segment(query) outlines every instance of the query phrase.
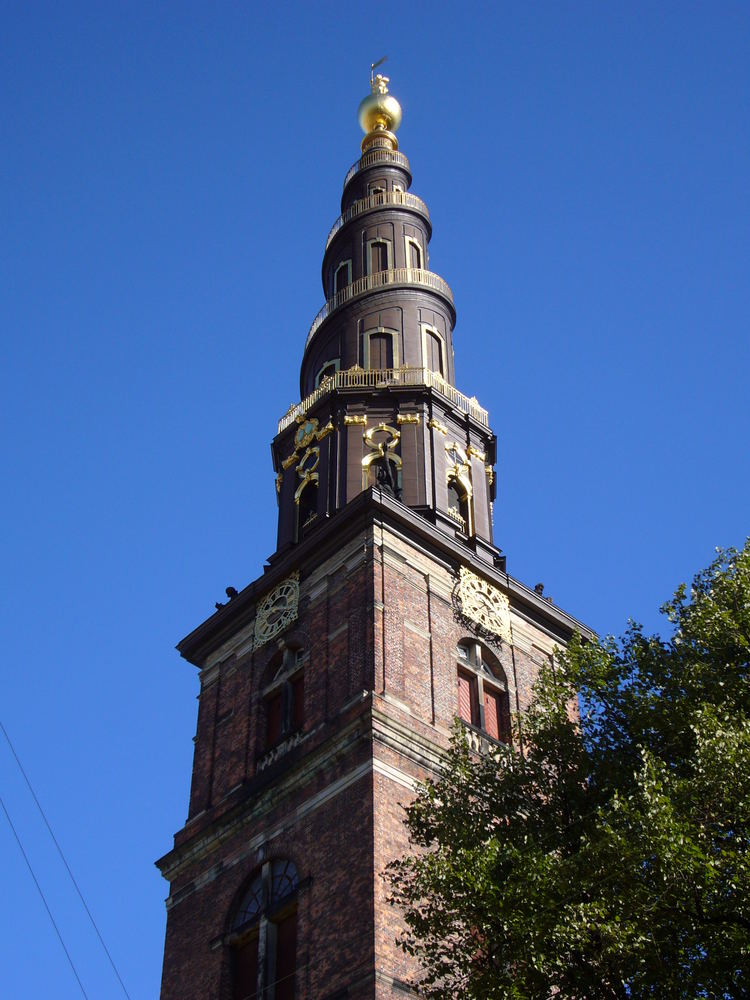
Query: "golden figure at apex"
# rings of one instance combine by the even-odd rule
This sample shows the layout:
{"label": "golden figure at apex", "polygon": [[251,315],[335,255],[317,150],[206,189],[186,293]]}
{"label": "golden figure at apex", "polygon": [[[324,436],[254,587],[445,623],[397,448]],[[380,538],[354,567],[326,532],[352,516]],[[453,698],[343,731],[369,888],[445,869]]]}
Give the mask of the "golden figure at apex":
{"label": "golden figure at apex", "polygon": [[362,153],[375,145],[398,150],[398,142],[395,133],[402,121],[402,110],[400,104],[388,91],[389,78],[381,74],[374,75],[374,70],[385,61],[385,57],[371,65],[370,82],[371,93],[361,101],[358,111],[359,124],[366,134],[362,142]]}

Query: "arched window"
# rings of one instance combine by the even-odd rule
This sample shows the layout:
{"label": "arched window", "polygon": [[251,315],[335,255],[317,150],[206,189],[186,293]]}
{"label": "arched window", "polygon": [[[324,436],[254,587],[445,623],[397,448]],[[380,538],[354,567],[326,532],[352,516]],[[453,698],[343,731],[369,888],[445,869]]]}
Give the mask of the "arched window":
{"label": "arched window", "polygon": [[296,471],[300,482],[295,492],[294,498],[297,516],[295,541],[300,541],[317,516],[318,508],[318,493],[319,475],[318,468],[320,460],[320,447],[316,445],[308,447],[296,466]]}
{"label": "arched window", "polygon": [[271,749],[302,729],[304,722],[304,675],[300,662],[299,651],[286,646],[271,664],[272,668],[277,664],[277,668],[270,683],[263,693],[265,720],[265,748]]}
{"label": "arched window", "polygon": [[292,861],[278,859],[266,862],[254,876],[241,898],[232,922],[232,958],[233,1000],[258,1000],[272,997],[276,1000],[295,1000],[296,949],[296,901],[299,879],[295,865]]}
{"label": "arched window", "polygon": [[370,370],[388,371],[399,367],[398,333],[394,330],[380,327],[363,331],[363,368]]}
{"label": "arched window", "polygon": [[451,479],[448,484],[447,488],[448,502],[448,512],[466,534],[469,532],[470,517],[469,504],[469,496],[458,479]]}
{"label": "arched window", "polygon": [[316,482],[308,482],[300,495],[297,507],[297,541],[301,541],[317,517],[318,497],[318,486]]}
{"label": "arched window", "polygon": [[509,701],[506,676],[497,659],[477,641],[466,640],[459,643],[457,649],[457,689],[458,715],[463,721],[476,728],[483,730],[486,735],[497,741],[510,742],[510,720]]}
{"label": "arched window", "polygon": [[372,462],[369,467],[369,481],[397,499],[401,498],[401,470],[393,459],[387,455]]}
{"label": "arched window", "polygon": [[424,365],[432,371],[437,373],[442,376],[445,376],[444,353],[444,343],[442,338],[435,329],[423,326],[423,347]]}
{"label": "arched window", "polygon": [[391,267],[392,254],[390,241],[383,239],[368,240],[367,246],[368,254],[368,273],[371,274],[387,270]]}
{"label": "arched window", "polygon": [[325,379],[334,377],[339,370],[340,363],[340,359],[337,358],[330,361],[327,361],[319,370],[315,378],[315,387],[317,388]]}
{"label": "arched window", "polygon": [[465,451],[454,441],[448,441],[445,445],[447,461],[446,477],[447,499],[448,503],[447,512],[459,525],[464,533],[470,536],[474,534],[472,499],[471,468]]}
{"label": "arched window", "polygon": [[422,249],[419,243],[414,239],[409,237],[405,237],[406,259],[406,267],[413,269],[422,269]]}
{"label": "arched window", "polygon": [[372,369],[386,370],[393,368],[393,338],[391,334],[386,332],[376,332],[370,334],[368,344],[369,350],[368,367]]}
{"label": "arched window", "polygon": [[351,283],[351,273],[352,263],[349,258],[338,265],[334,273],[334,295],[341,291]]}

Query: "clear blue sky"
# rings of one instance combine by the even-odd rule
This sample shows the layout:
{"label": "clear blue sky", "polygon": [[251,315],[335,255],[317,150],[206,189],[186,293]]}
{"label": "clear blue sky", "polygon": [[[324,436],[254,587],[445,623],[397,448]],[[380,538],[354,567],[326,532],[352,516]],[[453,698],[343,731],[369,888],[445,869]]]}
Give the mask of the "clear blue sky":
{"label": "clear blue sky", "polygon": [[[369,63],[382,55],[405,113],[400,138],[434,222],[431,266],[451,284],[457,301],[456,360],[458,387],[488,408],[499,442],[496,536],[512,574],[532,585],[541,580],[558,603],[601,632],[621,632],[629,615],[658,629],[658,605],[721,545],[741,545],[749,528],[748,285],[750,141],[750,6],[746,3],[557,2],[529,4],[4,3],[3,10],[0,306],[5,483],[2,492],[5,672],[1,713],[134,1000],[158,995],[166,887],[153,865],[186,817],[197,694],[196,672],[173,652],[174,643],[210,614],[229,583],[240,588],[256,577],[274,547],[276,506],[269,447],[277,419],[298,396],[298,369],[307,328],[322,302],[320,264],[326,233],[337,215],[343,175],[358,153],[357,103],[365,95]],[[4,819],[0,817],[3,994],[11,998],[81,996]],[[91,999],[120,994],[4,745],[0,743],[0,785]]]}

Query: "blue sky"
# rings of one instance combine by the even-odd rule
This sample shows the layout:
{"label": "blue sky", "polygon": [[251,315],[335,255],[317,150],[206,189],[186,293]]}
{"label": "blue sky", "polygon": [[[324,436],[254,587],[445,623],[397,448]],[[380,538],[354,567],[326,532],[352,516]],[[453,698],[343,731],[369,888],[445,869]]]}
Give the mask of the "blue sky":
{"label": "blue sky", "polygon": [[[499,443],[496,543],[507,553],[509,572],[532,585],[541,580],[558,603],[600,632],[622,632],[629,615],[659,629],[658,606],[722,545],[741,545],[748,530],[748,329],[750,9],[746,3],[259,4],[254,3],[5,3],[3,10],[0,302],[5,483],[2,493],[5,671],[1,716],[134,1000],[158,995],[166,887],[153,865],[186,817],[197,694],[196,672],[173,651],[174,644],[208,615],[228,584],[241,588],[257,576],[274,547],[276,506],[269,447],[279,417],[298,396],[298,371],[306,332],[322,301],[319,264],[346,170],[359,153],[356,107],[367,89],[368,63],[382,56],[405,115],[399,136],[432,217],[431,266],[452,285],[458,310],[455,344],[458,388],[487,406]],[[81,996],[5,821],[1,816],[4,994],[11,997]],[[122,997],[5,746],[0,743],[0,787],[90,997]]]}

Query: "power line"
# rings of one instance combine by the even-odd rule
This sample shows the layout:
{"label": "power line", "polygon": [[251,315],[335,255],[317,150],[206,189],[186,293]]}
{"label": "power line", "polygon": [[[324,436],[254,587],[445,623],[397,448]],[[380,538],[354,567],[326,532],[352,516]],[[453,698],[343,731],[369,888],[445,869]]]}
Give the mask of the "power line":
{"label": "power line", "polygon": [[65,944],[60,931],[55,921],[42,889],[38,881],[5,805],[4,802],[0,796],[0,805],[7,819],[26,864],[44,904],[45,908],[76,979],[84,998],[88,998],[70,954]]}
{"label": "power line", "polygon": [[53,842],[72,882],[88,917],[125,996],[131,1000],[126,988],[113,959],[107,947],[77,882],[50,825],[6,730],[1,720],[0,727],[38,809]]}

